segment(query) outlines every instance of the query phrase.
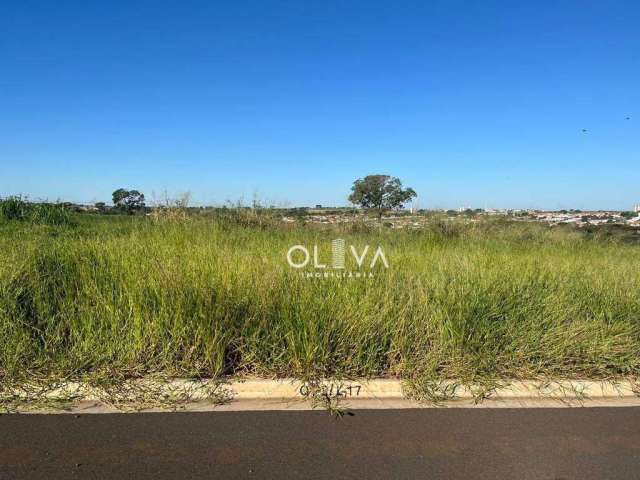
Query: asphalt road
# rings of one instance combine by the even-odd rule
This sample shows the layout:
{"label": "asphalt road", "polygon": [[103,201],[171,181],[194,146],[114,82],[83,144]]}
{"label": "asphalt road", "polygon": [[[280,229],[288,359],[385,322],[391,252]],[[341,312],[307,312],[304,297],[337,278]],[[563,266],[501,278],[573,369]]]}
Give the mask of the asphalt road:
{"label": "asphalt road", "polygon": [[337,419],[322,411],[111,414],[87,415],[0,415],[0,479],[58,479],[87,478],[142,479],[207,478],[304,479],[327,478],[389,479],[396,478],[443,479],[640,479],[640,408],[623,408],[366,410],[357,410],[354,415]]}

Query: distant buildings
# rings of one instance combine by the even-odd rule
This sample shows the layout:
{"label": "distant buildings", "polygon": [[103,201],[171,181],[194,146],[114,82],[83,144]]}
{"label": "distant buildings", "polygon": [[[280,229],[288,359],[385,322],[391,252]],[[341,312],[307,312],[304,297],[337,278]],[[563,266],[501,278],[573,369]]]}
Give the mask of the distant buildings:
{"label": "distant buildings", "polygon": [[[589,226],[608,225],[624,225],[638,229],[640,234],[640,213],[636,216],[629,216],[624,214],[630,212],[610,211],[592,211],[570,210],[551,211],[514,209],[473,209],[469,207],[461,209],[462,211],[438,209],[429,210],[388,212],[384,215],[385,226],[395,229],[419,229],[424,227],[435,219],[441,222],[444,214],[447,221],[455,221],[469,223],[479,221],[479,216],[503,216],[519,222],[539,222],[550,226],[565,225],[572,225],[580,228]],[[320,224],[334,224],[347,223],[355,221],[377,224],[377,219],[372,215],[368,215],[365,210],[341,209],[330,210],[326,207],[322,209],[310,210],[304,217],[306,222]],[[283,221],[287,223],[292,223],[296,220],[291,216],[284,216]]]}

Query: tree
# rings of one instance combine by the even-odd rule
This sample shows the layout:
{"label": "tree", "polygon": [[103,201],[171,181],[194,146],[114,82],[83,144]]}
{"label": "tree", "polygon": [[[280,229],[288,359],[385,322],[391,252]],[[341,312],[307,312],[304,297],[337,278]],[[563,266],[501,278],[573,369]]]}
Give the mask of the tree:
{"label": "tree", "polygon": [[114,206],[119,207],[125,206],[124,205],[124,199],[128,196],[129,192],[125,189],[121,188],[119,188],[112,193],[112,199]]}
{"label": "tree", "polygon": [[119,188],[113,192],[112,197],[113,202],[116,207],[127,210],[130,214],[137,210],[144,208],[145,204],[145,198],[144,194],[136,190],[131,190],[131,191],[121,188]]}
{"label": "tree", "polygon": [[144,194],[136,190],[131,190],[125,200],[125,204],[130,210],[135,209],[140,209],[144,208],[145,204],[145,198]]}
{"label": "tree", "polygon": [[371,209],[376,211],[379,219],[381,218],[384,211],[394,209],[402,208],[404,204],[417,196],[416,192],[411,188],[403,189],[401,181],[398,178],[387,175],[370,175],[362,179],[358,179],[353,183],[352,192],[348,198],[351,203],[358,205],[366,209]]}

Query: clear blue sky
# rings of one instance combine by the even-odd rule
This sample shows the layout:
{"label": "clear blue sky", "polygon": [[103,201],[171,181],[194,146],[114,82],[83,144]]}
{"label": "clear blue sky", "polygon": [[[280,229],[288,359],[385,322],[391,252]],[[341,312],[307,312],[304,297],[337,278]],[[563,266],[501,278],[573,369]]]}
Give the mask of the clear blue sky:
{"label": "clear blue sky", "polygon": [[116,187],[139,188],[150,197],[152,191],[191,191],[197,203],[221,203],[257,194],[269,203],[344,205],[353,179],[372,173],[391,173],[419,192],[419,207],[629,208],[640,200],[640,4],[637,0],[595,1],[398,1],[188,1],[24,1],[4,2],[0,7],[0,195],[23,193],[38,198],[90,201],[107,200]]}

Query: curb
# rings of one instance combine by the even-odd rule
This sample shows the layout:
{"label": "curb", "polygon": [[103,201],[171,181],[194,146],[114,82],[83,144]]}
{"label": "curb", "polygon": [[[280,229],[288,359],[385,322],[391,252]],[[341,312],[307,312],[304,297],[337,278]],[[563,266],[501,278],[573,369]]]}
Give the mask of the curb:
{"label": "curb", "polygon": [[[559,380],[555,381],[511,381],[506,386],[493,389],[488,399],[529,399],[540,398],[561,399],[630,398],[637,398],[638,387],[629,381],[614,382],[579,380]],[[319,388],[332,397],[355,400],[360,399],[405,399],[409,394],[402,380],[391,379],[375,379],[373,380],[333,381],[322,381]],[[258,379],[232,382],[228,385],[235,393],[234,399],[303,398],[309,396],[309,387],[306,383],[293,379],[274,380]],[[444,381],[438,385],[443,389],[451,388],[454,393],[452,400],[472,400],[477,398],[480,387],[466,386],[454,381]]]}
{"label": "curb", "polygon": [[[157,398],[179,398],[179,410],[196,411],[301,410],[306,410],[331,406],[342,406],[349,409],[384,409],[450,407],[465,408],[537,408],[560,407],[640,406],[640,391],[637,384],[626,380],[617,382],[584,380],[529,381],[503,381],[504,385],[488,391],[478,386],[466,386],[454,381],[445,381],[435,384],[438,391],[447,392],[447,397],[436,403],[427,401],[419,402],[411,398],[410,392],[403,381],[394,379],[348,380],[328,380],[311,384],[295,379],[282,379],[276,380],[249,378],[226,381],[174,379],[169,381],[146,379],[134,381],[139,388],[151,390]],[[73,399],[68,409],[42,408],[29,409],[29,403],[26,396],[25,407],[16,410],[45,413],[110,413],[124,410],[147,411],[167,411],[167,407],[142,404],[137,408],[134,400],[118,405],[106,400],[105,392],[81,383],[70,383],[48,391],[42,395],[49,400]]]}

